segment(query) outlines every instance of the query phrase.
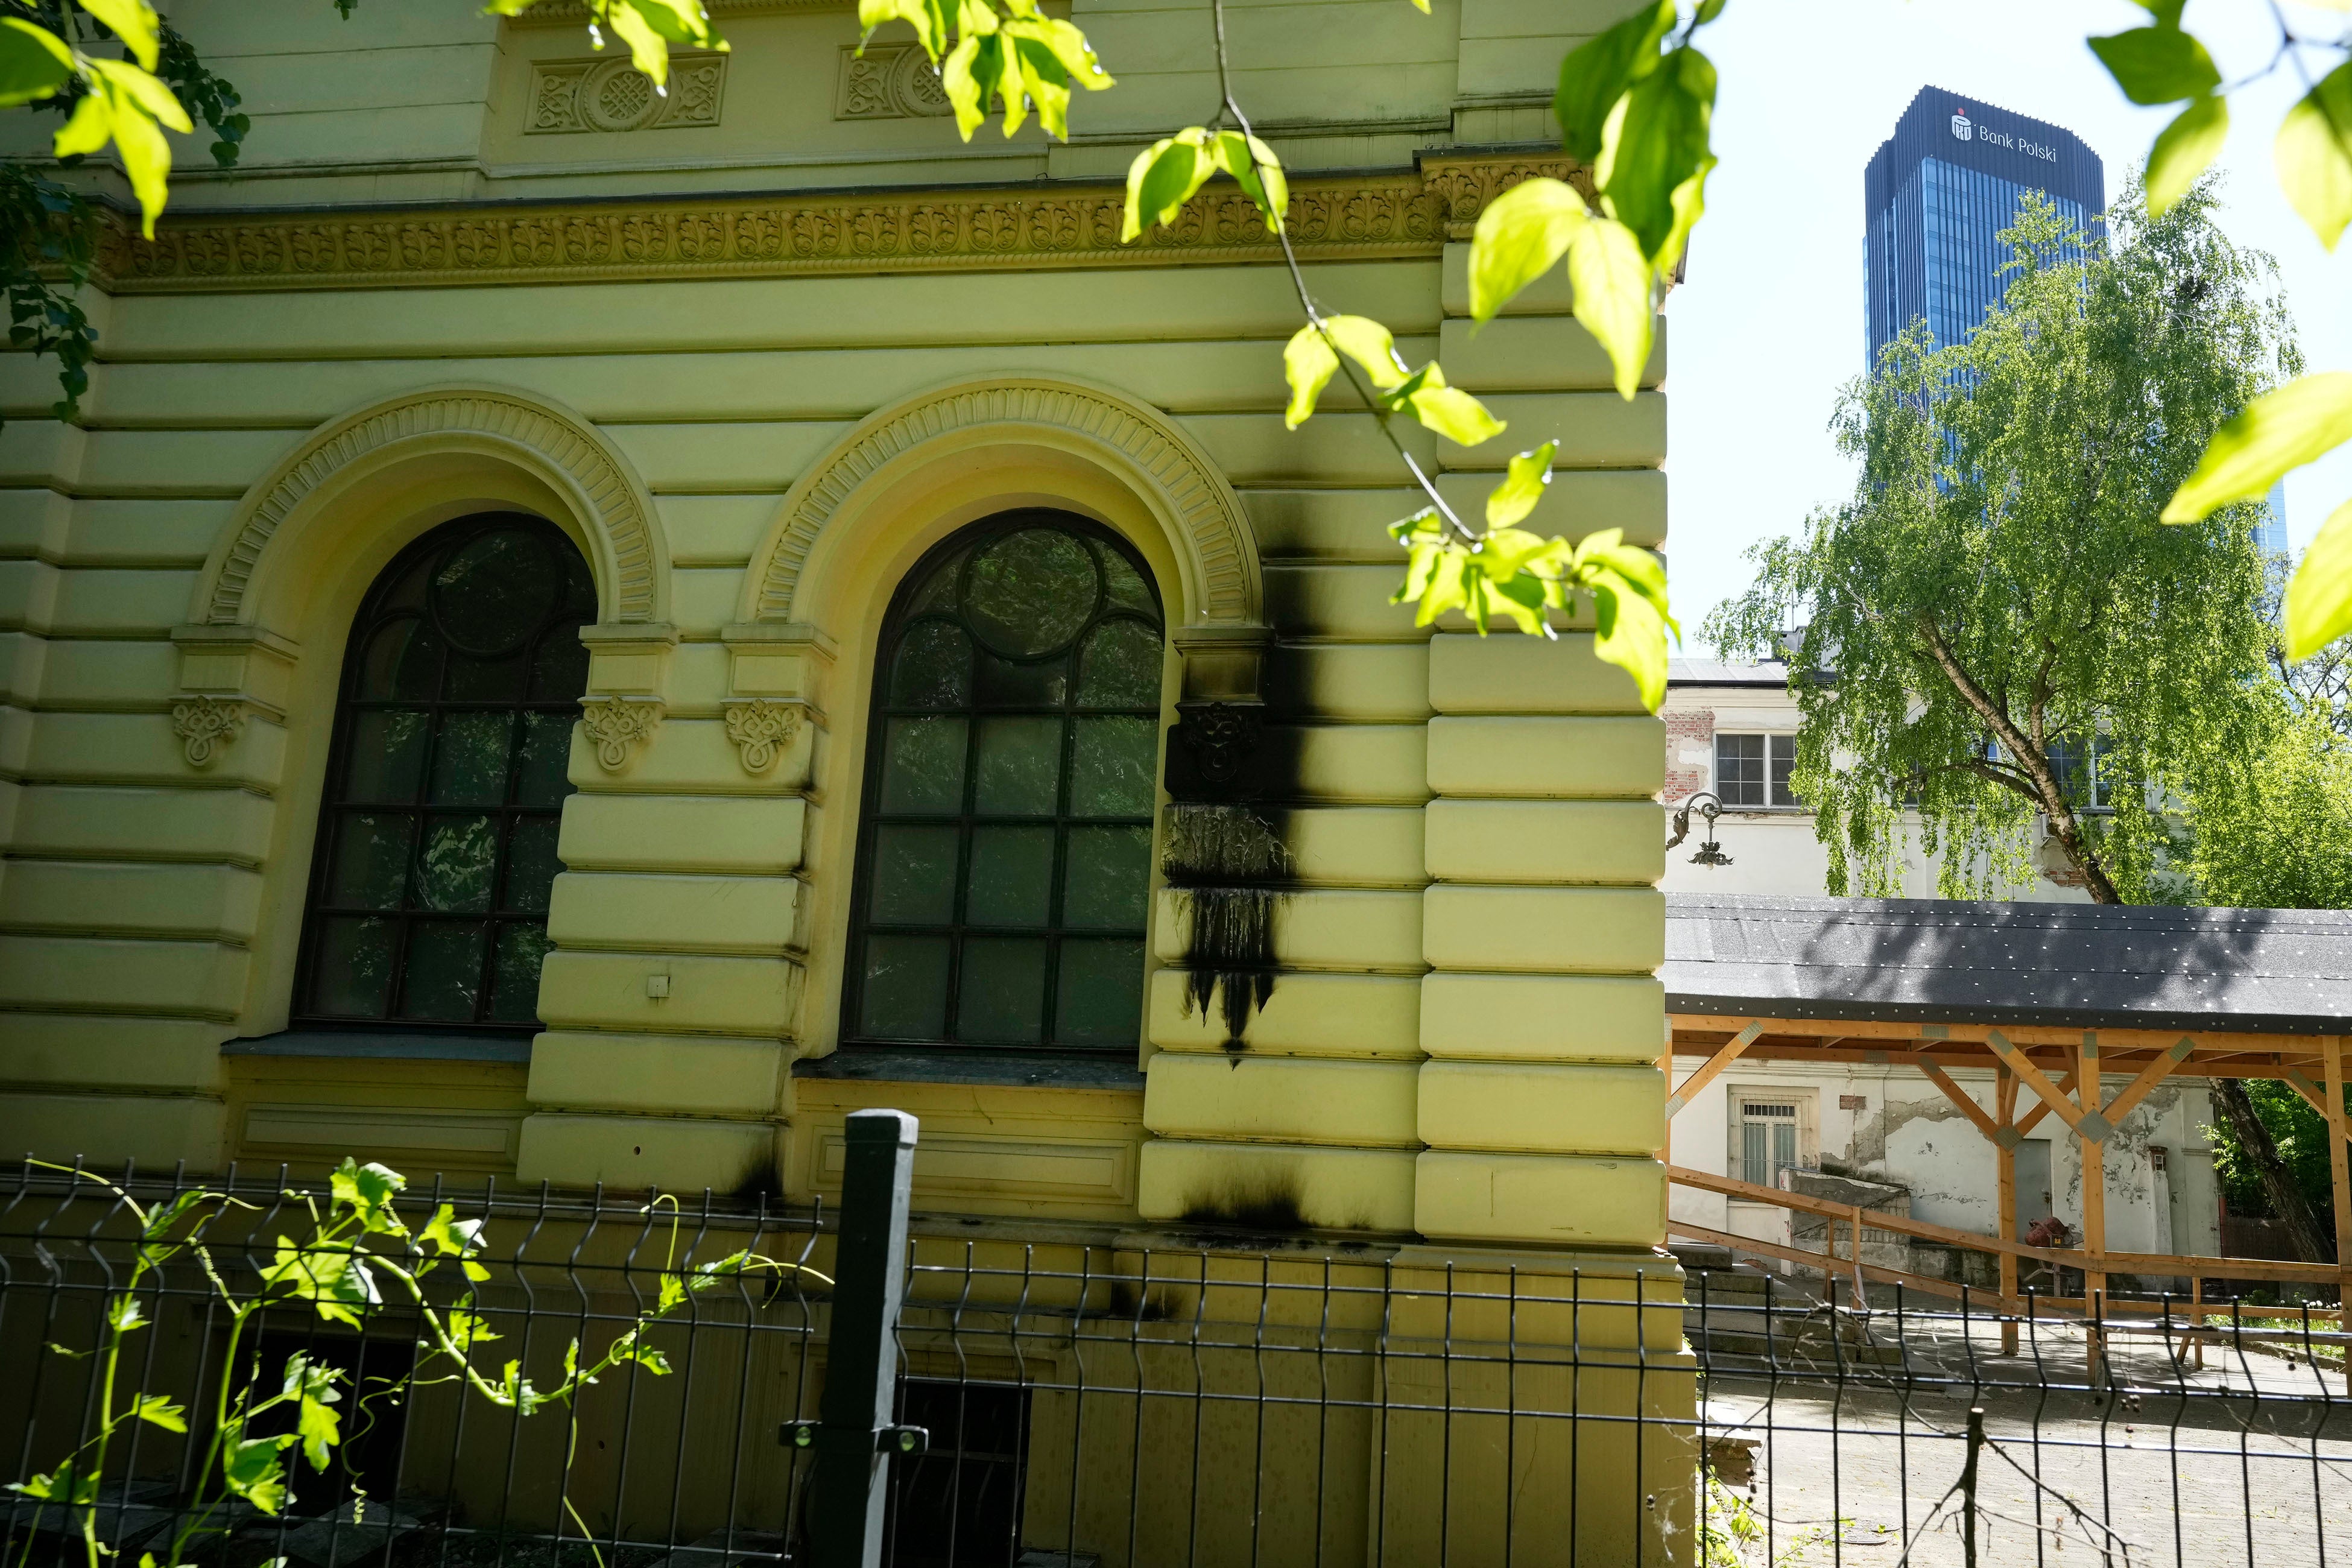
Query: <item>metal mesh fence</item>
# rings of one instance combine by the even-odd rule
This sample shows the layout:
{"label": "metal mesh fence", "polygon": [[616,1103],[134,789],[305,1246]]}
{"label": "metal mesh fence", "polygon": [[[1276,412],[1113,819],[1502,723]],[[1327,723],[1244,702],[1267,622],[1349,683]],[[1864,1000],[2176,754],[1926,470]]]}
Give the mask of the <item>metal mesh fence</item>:
{"label": "metal mesh fence", "polygon": [[[1108,1231],[919,1216],[890,1256],[903,1301],[887,1335],[884,1440],[856,1461],[877,1476],[882,1562],[1065,1568],[1249,1564],[2319,1563],[2352,1561],[2352,1427],[2333,1314],[2240,1305],[2198,1321],[2164,1298],[2109,1303],[2097,1318],[2009,1312],[1782,1278],[1718,1258],[1552,1267],[1287,1235],[1167,1245]],[[415,1188],[383,1200],[396,1226],[338,1236],[334,1191],[236,1176],[154,1229],[193,1184],[26,1168],[0,1201],[0,1436],[14,1446],[4,1541],[11,1563],[134,1563],[395,1568],[711,1568],[835,1562],[822,1519],[865,1498],[821,1478],[837,1420],[825,1386],[850,1308],[840,1214],[714,1200]],[[269,1459],[279,1487],[227,1484]]]}

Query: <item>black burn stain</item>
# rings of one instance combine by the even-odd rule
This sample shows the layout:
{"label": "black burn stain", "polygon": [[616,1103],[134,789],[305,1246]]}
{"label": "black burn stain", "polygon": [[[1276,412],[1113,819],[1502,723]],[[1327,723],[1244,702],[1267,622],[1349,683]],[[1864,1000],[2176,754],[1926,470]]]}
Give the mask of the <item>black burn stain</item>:
{"label": "black burn stain", "polygon": [[1285,815],[1276,804],[1299,796],[1300,721],[1310,718],[1297,650],[1277,643],[1265,650],[1261,676],[1264,701],[1183,702],[1167,749],[1166,786],[1170,796],[1161,869],[1188,925],[1184,955],[1187,1011],[1221,1018],[1226,1052],[1245,1052],[1249,1016],[1267,1005],[1276,982],[1273,929],[1293,872],[1284,834]]}
{"label": "black burn stain", "polygon": [[1169,806],[1161,868],[1188,923],[1184,960],[1187,971],[1186,1012],[1220,1016],[1224,1027],[1223,1049],[1236,1053],[1246,1049],[1245,1031],[1252,1010],[1264,1008],[1275,987],[1274,923],[1290,870],[1290,857],[1278,831],[1258,809],[1248,804],[1178,804]]}
{"label": "black burn stain", "polygon": [[1197,1194],[1188,1202],[1181,1216],[1187,1223],[1269,1234],[1291,1234],[1309,1229],[1294,1181],[1276,1179],[1247,1186],[1237,1185],[1217,1194]]}

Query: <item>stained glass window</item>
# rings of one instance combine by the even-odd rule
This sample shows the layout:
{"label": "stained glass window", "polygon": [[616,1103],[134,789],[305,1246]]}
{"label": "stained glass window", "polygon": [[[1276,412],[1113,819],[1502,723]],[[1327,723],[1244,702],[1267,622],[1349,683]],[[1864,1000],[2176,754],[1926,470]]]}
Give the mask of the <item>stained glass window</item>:
{"label": "stained glass window", "polygon": [[294,1013],[304,1020],[536,1028],[539,973],[548,946],[546,926],[571,741],[588,668],[579,628],[596,616],[593,580],[576,547],[550,522],[520,514],[487,514],[442,526],[404,552],[374,584],[356,620],[337,712]]}
{"label": "stained glass window", "polygon": [[993,519],[951,539],[910,574],[893,607],[878,652],[845,1038],[853,1043],[1132,1049],[1139,1033],[1163,654],[1160,601],[1140,560],[1108,531],[1063,513],[1027,511]]}

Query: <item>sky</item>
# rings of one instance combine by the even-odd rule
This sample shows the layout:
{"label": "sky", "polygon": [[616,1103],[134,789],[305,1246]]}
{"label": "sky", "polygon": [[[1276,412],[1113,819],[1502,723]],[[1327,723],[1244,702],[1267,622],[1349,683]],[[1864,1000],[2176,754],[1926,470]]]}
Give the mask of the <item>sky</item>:
{"label": "sky", "polygon": [[[1675,611],[1690,654],[1712,654],[1696,637],[1706,611],[1749,583],[1748,546],[1800,529],[1809,512],[1851,493],[1852,468],[1835,449],[1828,428],[1840,388],[1864,368],[1863,169],[1920,87],[1948,89],[1955,98],[2048,121],[2073,131],[2102,156],[2111,201],[2171,111],[2129,105],[2083,40],[2146,23],[2148,14],[2127,0],[1745,0],[1700,37],[1721,78],[1713,135],[1718,157],[1683,283],[1668,299],[1670,558]],[[2273,134],[2302,88],[2290,65],[2273,79],[2232,95],[2221,223],[2234,241],[2273,255],[2311,370],[2352,368],[2352,237],[2331,257],[2280,195],[2270,158]],[[2184,16],[2232,81],[2259,68],[2276,43],[2267,7],[2249,0],[2190,0]],[[2352,447],[2288,478],[2289,542],[2299,551],[2352,490]],[[2288,5],[2289,16],[2324,30],[2331,13]]]}

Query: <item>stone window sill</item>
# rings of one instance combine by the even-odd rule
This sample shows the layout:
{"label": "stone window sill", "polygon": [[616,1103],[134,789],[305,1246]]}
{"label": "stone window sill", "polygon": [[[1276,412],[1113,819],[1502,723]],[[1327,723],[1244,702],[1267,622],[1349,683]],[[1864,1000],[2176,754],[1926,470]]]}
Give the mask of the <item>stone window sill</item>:
{"label": "stone window sill", "polygon": [[796,1079],[846,1081],[944,1083],[1116,1090],[1141,1093],[1146,1079],[1129,1056],[991,1052],[972,1050],[936,1051],[851,1047],[823,1057],[795,1061],[792,1072]]}
{"label": "stone window sill", "polygon": [[221,1045],[223,1057],[241,1057],[465,1062],[528,1065],[531,1058],[531,1036],[517,1033],[419,1030],[352,1030],[297,1027],[261,1037],[233,1039]]}

